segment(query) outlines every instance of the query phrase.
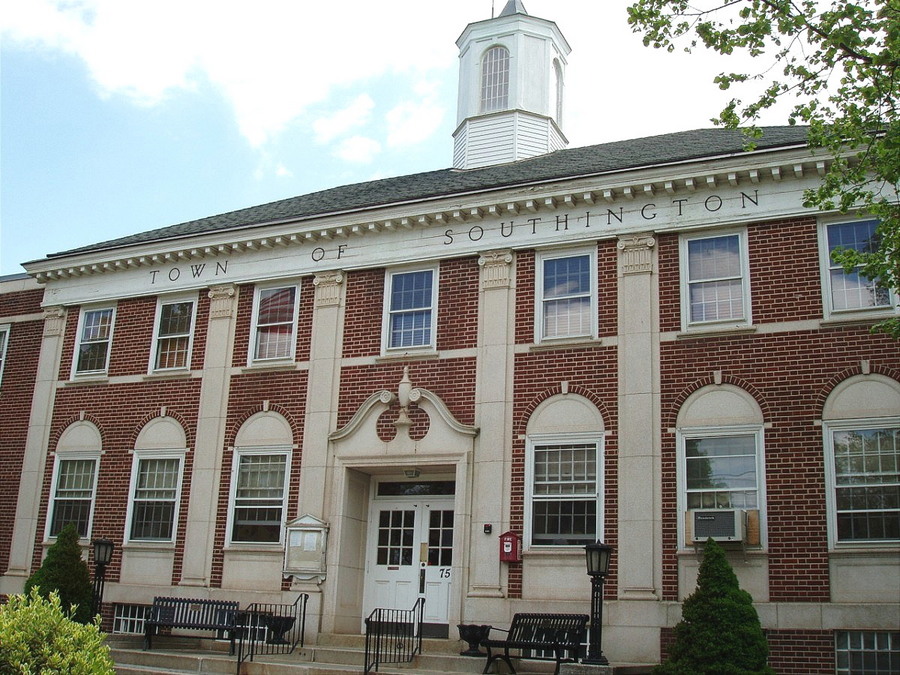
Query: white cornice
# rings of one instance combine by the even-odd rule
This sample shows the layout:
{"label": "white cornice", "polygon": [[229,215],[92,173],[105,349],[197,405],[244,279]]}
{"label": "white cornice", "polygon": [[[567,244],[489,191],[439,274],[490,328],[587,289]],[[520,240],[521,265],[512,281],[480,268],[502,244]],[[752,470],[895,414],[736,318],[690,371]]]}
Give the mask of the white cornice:
{"label": "white cornice", "polygon": [[349,212],[333,213],[198,234],[177,239],[149,241],[115,249],[95,250],[26,263],[27,272],[41,283],[89,276],[114,274],[120,271],[229,258],[247,252],[317,246],[323,243],[375,236],[387,232],[446,227],[451,224],[476,223],[486,216],[502,217],[562,211],[597,205],[626,204],[637,197],[659,194],[673,196],[689,194],[718,187],[751,188],[762,183],[782,183],[814,175],[823,175],[830,161],[811,157],[806,147],[777,152],[741,153],[718,158],[600,174],[529,183],[524,182],[494,190],[435,197],[427,200],[378,206]]}

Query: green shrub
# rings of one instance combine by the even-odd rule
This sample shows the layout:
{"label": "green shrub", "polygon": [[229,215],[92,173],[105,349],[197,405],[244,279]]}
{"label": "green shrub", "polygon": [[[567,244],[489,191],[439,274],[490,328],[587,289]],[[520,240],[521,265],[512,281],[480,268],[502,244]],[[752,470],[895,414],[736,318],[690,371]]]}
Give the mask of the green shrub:
{"label": "green shrub", "polygon": [[25,582],[25,594],[29,595],[32,589],[37,587],[41,596],[47,599],[52,592],[57,593],[61,605],[67,613],[71,611],[70,618],[80,623],[89,623],[92,619],[92,586],[87,565],[82,558],[82,551],[79,545],[79,535],[74,525],[68,524],[59,533],[56,541],[49,549],[41,567]]}
{"label": "green shrub", "polygon": [[771,675],[775,672],[767,666],[768,646],[749,593],[739,588],[738,580],[721,547],[710,538],[706,543],[695,592],[684,600],[681,620],[674,628],[675,638],[667,660],[653,672],[661,675]]}
{"label": "green shrub", "polygon": [[37,587],[33,587],[28,595],[12,595],[7,604],[0,607],[0,672],[5,674],[38,675],[62,674],[69,675],[112,675],[116,672],[108,648],[104,643],[105,635],[99,631],[99,619],[93,624],[84,625],[67,618],[56,593],[50,593],[48,598],[42,597]]}

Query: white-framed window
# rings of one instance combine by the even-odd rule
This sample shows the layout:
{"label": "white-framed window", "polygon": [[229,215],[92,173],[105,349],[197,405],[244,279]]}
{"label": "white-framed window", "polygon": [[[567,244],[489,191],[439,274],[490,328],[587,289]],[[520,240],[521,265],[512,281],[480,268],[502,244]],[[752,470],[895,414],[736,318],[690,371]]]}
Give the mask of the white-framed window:
{"label": "white-framed window", "polygon": [[526,447],[526,509],[525,544],[530,547],[555,546],[583,546],[602,538],[603,511],[602,506],[602,436],[592,435],[567,434],[547,436],[541,435],[528,437]]}
{"label": "white-framed window", "polygon": [[482,60],[481,101],[481,112],[485,113],[508,108],[509,92],[510,58],[508,49],[502,46],[495,46],[488,49],[485,53]]}
{"label": "white-framed window", "polygon": [[386,351],[436,348],[436,333],[438,276],[436,267],[427,269],[388,271],[385,286],[385,311],[383,343]]}
{"label": "white-framed window", "polygon": [[100,452],[92,453],[73,453],[57,454],[55,458],[47,532],[48,538],[57,536],[68,523],[74,524],[80,536],[85,537],[90,535],[96,492]]}
{"label": "white-framed window", "polygon": [[882,631],[840,630],[835,632],[835,662],[837,675],[894,675],[900,672],[900,631]]}
{"label": "white-framed window", "polygon": [[255,448],[251,450],[235,448],[228,529],[230,543],[267,543],[278,544],[282,542],[287,500],[291,452],[281,449],[265,449]]}
{"label": "white-framed window", "polygon": [[835,545],[846,544],[856,545],[900,541],[900,418],[883,418],[878,420],[844,420],[824,423],[826,462],[826,480],[830,538]]}
{"label": "white-framed window", "polygon": [[130,499],[127,516],[129,541],[174,542],[179,507],[185,450],[175,451],[134,451],[130,489]]}
{"label": "white-framed window", "polygon": [[847,222],[835,222],[823,224],[820,231],[821,241],[820,248],[822,252],[824,302],[827,315],[875,311],[889,311],[897,305],[897,299],[890,289],[878,285],[861,274],[857,268],[849,273],[831,259],[832,252],[838,249],[849,249],[864,253],[876,251],[878,247],[877,229],[878,220],[864,219]]}
{"label": "white-framed window", "polygon": [[189,368],[191,354],[196,305],[196,296],[175,298],[160,298],[157,307],[152,355],[151,371],[184,370]]}
{"label": "white-framed window", "polygon": [[538,253],[536,263],[536,305],[535,342],[564,338],[584,337],[591,338],[597,336],[597,292],[596,251],[587,250],[551,251]]}
{"label": "white-framed window", "polygon": [[683,328],[724,325],[749,325],[751,321],[750,302],[749,265],[747,254],[746,231],[737,231],[712,235],[681,237],[682,316]]}
{"label": "white-framed window", "polygon": [[107,373],[110,350],[112,342],[115,317],[115,307],[104,307],[102,308],[82,308],[79,318],[75,355],[73,361],[73,376]]}
{"label": "white-framed window", "polygon": [[296,322],[299,303],[299,290],[297,284],[292,285],[264,286],[255,288],[253,318],[251,330],[250,363],[268,362],[280,360],[293,360],[296,343]]}
{"label": "white-framed window", "polygon": [[0,383],[2,383],[4,368],[6,361],[7,348],[10,334],[10,325],[0,325]]}
{"label": "white-framed window", "polygon": [[[680,429],[677,435],[678,461],[678,496],[680,523],[684,521],[684,514],[691,511],[732,510],[743,512],[758,512],[760,523],[765,509],[764,480],[764,441],[762,428],[758,425],[693,429]],[[683,536],[684,546],[692,544]]]}

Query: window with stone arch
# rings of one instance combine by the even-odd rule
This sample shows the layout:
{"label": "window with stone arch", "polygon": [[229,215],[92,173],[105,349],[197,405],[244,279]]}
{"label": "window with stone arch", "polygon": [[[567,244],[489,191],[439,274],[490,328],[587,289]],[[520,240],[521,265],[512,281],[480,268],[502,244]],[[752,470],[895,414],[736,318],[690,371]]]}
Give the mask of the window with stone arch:
{"label": "window with stone arch", "polygon": [[54,457],[54,464],[46,529],[46,539],[55,538],[68,523],[74,524],[81,538],[85,538],[91,535],[100,460],[102,452],[102,438],[99,430],[91,421],[79,420],[68,426],[61,434]]}
{"label": "window with stone arch", "polygon": [[582,547],[603,537],[603,447],[605,428],[601,414],[592,402],[578,394],[562,394],[551,397],[539,404],[530,418],[526,430],[526,485],[524,541],[526,548],[561,547]]}
{"label": "window with stone arch", "polygon": [[500,45],[489,48],[485,53],[482,60],[481,99],[481,112],[491,112],[508,108],[509,94],[510,58],[508,49]]}
{"label": "window with stone arch", "polygon": [[851,377],[837,385],[829,395],[823,408],[822,421],[826,472],[826,501],[828,516],[828,534],[830,547],[896,545],[900,540],[900,382],[879,374],[868,374]]}
{"label": "window with stone arch", "polygon": [[284,536],[283,527],[287,507],[293,440],[293,435],[289,422],[282,416],[272,411],[263,411],[252,416],[242,424],[235,441],[230,491],[227,531],[229,544],[263,544],[282,545]]}
{"label": "window with stone arch", "polygon": [[134,448],[127,518],[126,541],[141,542],[174,542],[177,528],[185,457],[187,452],[185,431],[173,417],[161,416],[146,424],[139,434]]}
{"label": "window with stone arch", "polygon": [[734,385],[717,384],[704,387],[689,396],[679,410],[676,425],[677,463],[677,492],[679,541],[684,549],[693,546],[693,514],[699,511],[730,511],[742,520],[745,545],[765,546],[765,489],[764,418],[759,404],[750,393]]}

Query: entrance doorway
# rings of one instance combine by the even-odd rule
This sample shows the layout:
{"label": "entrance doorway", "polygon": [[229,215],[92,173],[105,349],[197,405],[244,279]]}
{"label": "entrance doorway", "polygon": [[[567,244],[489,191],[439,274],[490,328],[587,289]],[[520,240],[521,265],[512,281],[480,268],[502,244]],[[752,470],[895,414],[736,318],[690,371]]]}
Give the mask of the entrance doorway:
{"label": "entrance doorway", "polygon": [[363,619],[376,608],[410,610],[419,598],[425,599],[423,634],[427,637],[447,637],[452,580],[454,515],[453,481],[424,481],[420,482],[378,482],[370,508],[366,563]]}

